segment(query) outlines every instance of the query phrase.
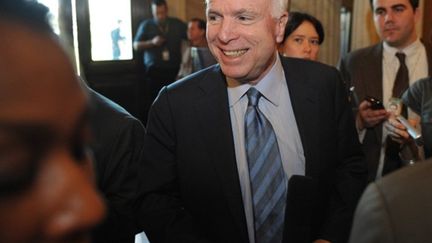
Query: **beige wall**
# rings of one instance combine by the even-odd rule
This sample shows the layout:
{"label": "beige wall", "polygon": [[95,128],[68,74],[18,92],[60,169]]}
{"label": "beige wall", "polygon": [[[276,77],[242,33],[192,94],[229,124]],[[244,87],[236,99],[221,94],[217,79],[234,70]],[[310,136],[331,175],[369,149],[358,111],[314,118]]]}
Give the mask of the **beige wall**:
{"label": "beige wall", "polygon": [[205,1],[203,0],[186,0],[187,7],[186,10],[186,16],[188,16],[188,20],[195,17],[206,19],[205,12]]}
{"label": "beige wall", "polygon": [[192,18],[197,17],[205,19],[205,7],[204,0],[167,0],[169,7],[169,13],[171,16],[175,16],[181,19],[186,22]]}
{"label": "beige wall", "polygon": [[175,16],[183,20],[187,19],[186,18],[186,1],[188,0],[167,0],[167,3],[169,7],[169,15],[171,16]]}

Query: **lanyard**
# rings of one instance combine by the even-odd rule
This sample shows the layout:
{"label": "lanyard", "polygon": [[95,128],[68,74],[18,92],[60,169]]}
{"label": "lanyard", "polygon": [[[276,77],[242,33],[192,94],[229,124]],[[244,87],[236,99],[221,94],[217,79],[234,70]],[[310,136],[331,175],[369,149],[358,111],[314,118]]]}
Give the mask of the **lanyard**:
{"label": "lanyard", "polygon": [[165,27],[164,27],[159,24],[157,24],[158,28],[163,35],[166,35],[168,33],[169,29],[169,24],[168,20],[166,20],[165,25]]}

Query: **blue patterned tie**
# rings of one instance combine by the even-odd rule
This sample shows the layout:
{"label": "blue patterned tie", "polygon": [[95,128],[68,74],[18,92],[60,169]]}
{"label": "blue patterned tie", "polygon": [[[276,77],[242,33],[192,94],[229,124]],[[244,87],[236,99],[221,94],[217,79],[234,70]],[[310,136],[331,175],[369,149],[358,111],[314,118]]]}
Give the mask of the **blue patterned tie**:
{"label": "blue patterned tie", "polygon": [[262,95],[254,88],[250,88],[247,92],[249,101],[245,117],[245,125],[246,149],[252,193],[254,215],[255,235],[255,243],[281,243],[282,237],[284,222],[284,215],[286,199],[286,183],[277,141],[272,126],[258,108],[258,102]]}

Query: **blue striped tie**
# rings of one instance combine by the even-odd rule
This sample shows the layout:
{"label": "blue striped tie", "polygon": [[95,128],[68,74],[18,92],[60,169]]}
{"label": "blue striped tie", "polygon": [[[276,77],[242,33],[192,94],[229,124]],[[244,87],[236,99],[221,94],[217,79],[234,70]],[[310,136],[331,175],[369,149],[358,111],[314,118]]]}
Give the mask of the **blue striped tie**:
{"label": "blue striped tie", "polygon": [[250,88],[247,92],[249,101],[245,117],[245,125],[246,149],[252,193],[254,215],[255,235],[255,243],[281,243],[284,223],[284,215],[286,199],[286,178],[283,169],[277,141],[272,126],[262,113],[257,106],[258,102],[261,97],[261,93],[254,88]]}

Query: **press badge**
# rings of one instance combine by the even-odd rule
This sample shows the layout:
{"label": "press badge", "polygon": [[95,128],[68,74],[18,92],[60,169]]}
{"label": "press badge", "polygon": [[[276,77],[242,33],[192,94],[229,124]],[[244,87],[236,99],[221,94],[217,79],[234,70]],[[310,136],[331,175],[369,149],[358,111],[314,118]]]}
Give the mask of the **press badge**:
{"label": "press badge", "polygon": [[162,52],[162,57],[163,61],[169,61],[170,59],[170,54],[168,49],[166,48],[164,48]]}

